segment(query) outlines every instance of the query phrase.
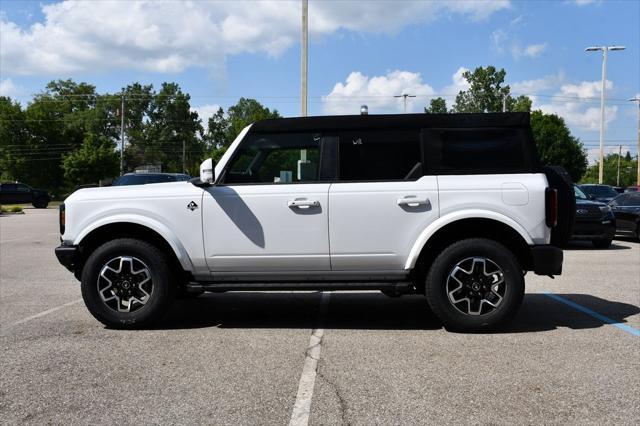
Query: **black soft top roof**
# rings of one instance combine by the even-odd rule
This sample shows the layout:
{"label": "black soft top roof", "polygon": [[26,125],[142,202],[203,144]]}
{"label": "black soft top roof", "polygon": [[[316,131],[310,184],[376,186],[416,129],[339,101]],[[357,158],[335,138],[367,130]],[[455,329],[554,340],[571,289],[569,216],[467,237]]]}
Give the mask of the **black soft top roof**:
{"label": "black soft top roof", "polygon": [[520,128],[528,128],[530,124],[530,113],[471,113],[449,114],[429,114],[425,113],[411,114],[376,115],[354,115],[299,117],[264,120],[255,122],[251,128],[251,132],[281,132],[304,131],[343,130],[349,129],[420,128],[436,128],[440,127],[455,128],[501,127]]}

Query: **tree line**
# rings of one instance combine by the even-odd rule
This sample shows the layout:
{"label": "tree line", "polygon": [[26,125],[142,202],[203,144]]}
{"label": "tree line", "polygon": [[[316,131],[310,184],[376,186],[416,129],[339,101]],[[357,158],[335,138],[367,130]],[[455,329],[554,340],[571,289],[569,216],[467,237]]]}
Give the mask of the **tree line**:
{"label": "tree line", "polygon": [[[94,85],[70,80],[51,81],[25,108],[9,97],[0,97],[0,179],[21,181],[59,193],[70,190],[76,186],[118,176],[120,172],[120,130],[123,117],[125,130],[124,171],[132,171],[143,165],[161,165],[163,172],[185,172],[195,175],[202,160],[209,156],[219,159],[241,130],[250,123],[258,120],[281,117],[278,111],[269,109],[253,99],[242,98],[225,111],[221,108],[209,118],[205,126],[196,112],[192,110],[190,96],[175,83],[163,83],[160,88],[136,83],[126,86],[118,93],[98,94]],[[464,77],[469,84],[468,89],[459,92],[450,110],[443,98],[433,98],[424,113],[498,112],[503,111],[531,111],[531,101],[527,96],[512,97],[509,84],[505,84],[506,72],[490,66],[465,72]],[[543,163],[565,166],[576,183],[586,175],[589,179],[593,171],[587,169],[587,156],[583,145],[570,132],[563,119],[556,115],[534,110],[531,114],[531,124],[539,155]],[[632,167],[633,159],[629,161],[623,167]]]}

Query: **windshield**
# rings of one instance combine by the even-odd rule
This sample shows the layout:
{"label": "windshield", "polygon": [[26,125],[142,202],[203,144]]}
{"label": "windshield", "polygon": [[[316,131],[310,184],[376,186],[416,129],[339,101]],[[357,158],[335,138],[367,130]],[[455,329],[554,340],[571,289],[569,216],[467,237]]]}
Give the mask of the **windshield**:
{"label": "windshield", "polygon": [[614,197],[619,194],[612,188],[608,186],[604,185],[583,186],[581,188],[585,193],[593,195],[597,197]]}
{"label": "windshield", "polygon": [[574,186],[574,190],[575,198],[577,199],[586,200],[587,198],[587,197],[583,191],[577,186]]}

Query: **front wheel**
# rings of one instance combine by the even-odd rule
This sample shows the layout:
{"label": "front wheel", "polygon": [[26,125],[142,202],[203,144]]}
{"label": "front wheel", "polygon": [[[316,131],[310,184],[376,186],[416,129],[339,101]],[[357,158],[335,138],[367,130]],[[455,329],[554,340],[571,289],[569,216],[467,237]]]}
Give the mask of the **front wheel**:
{"label": "front wheel", "polygon": [[47,208],[48,204],[48,200],[45,198],[39,198],[35,200],[34,199],[33,205],[34,207],[39,209],[42,208]]}
{"label": "front wheel", "polygon": [[144,241],[126,238],[111,240],[97,248],[88,258],[82,271],[81,282],[82,296],[87,307],[93,316],[108,327],[126,329],[146,327],[164,315],[173,300],[175,288],[165,254],[154,246]]}
{"label": "front wheel", "polygon": [[512,252],[500,243],[488,239],[475,238],[459,241],[449,246],[436,258],[427,275],[425,292],[429,306],[448,329],[469,332],[489,330],[505,322],[515,314],[522,302],[524,294],[524,279],[521,267]]}

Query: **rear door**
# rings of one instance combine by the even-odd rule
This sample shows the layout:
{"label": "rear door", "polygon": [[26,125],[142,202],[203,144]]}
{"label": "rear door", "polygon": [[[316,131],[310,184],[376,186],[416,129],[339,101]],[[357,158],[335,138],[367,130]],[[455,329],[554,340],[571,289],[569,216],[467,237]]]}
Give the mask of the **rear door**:
{"label": "rear door", "polygon": [[331,185],[329,193],[329,233],[332,271],[398,271],[404,269],[405,262],[418,235],[433,221],[438,217],[438,188],[435,176],[425,176],[419,130],[367,130],[342,132],[338,134],[338,180]]}

